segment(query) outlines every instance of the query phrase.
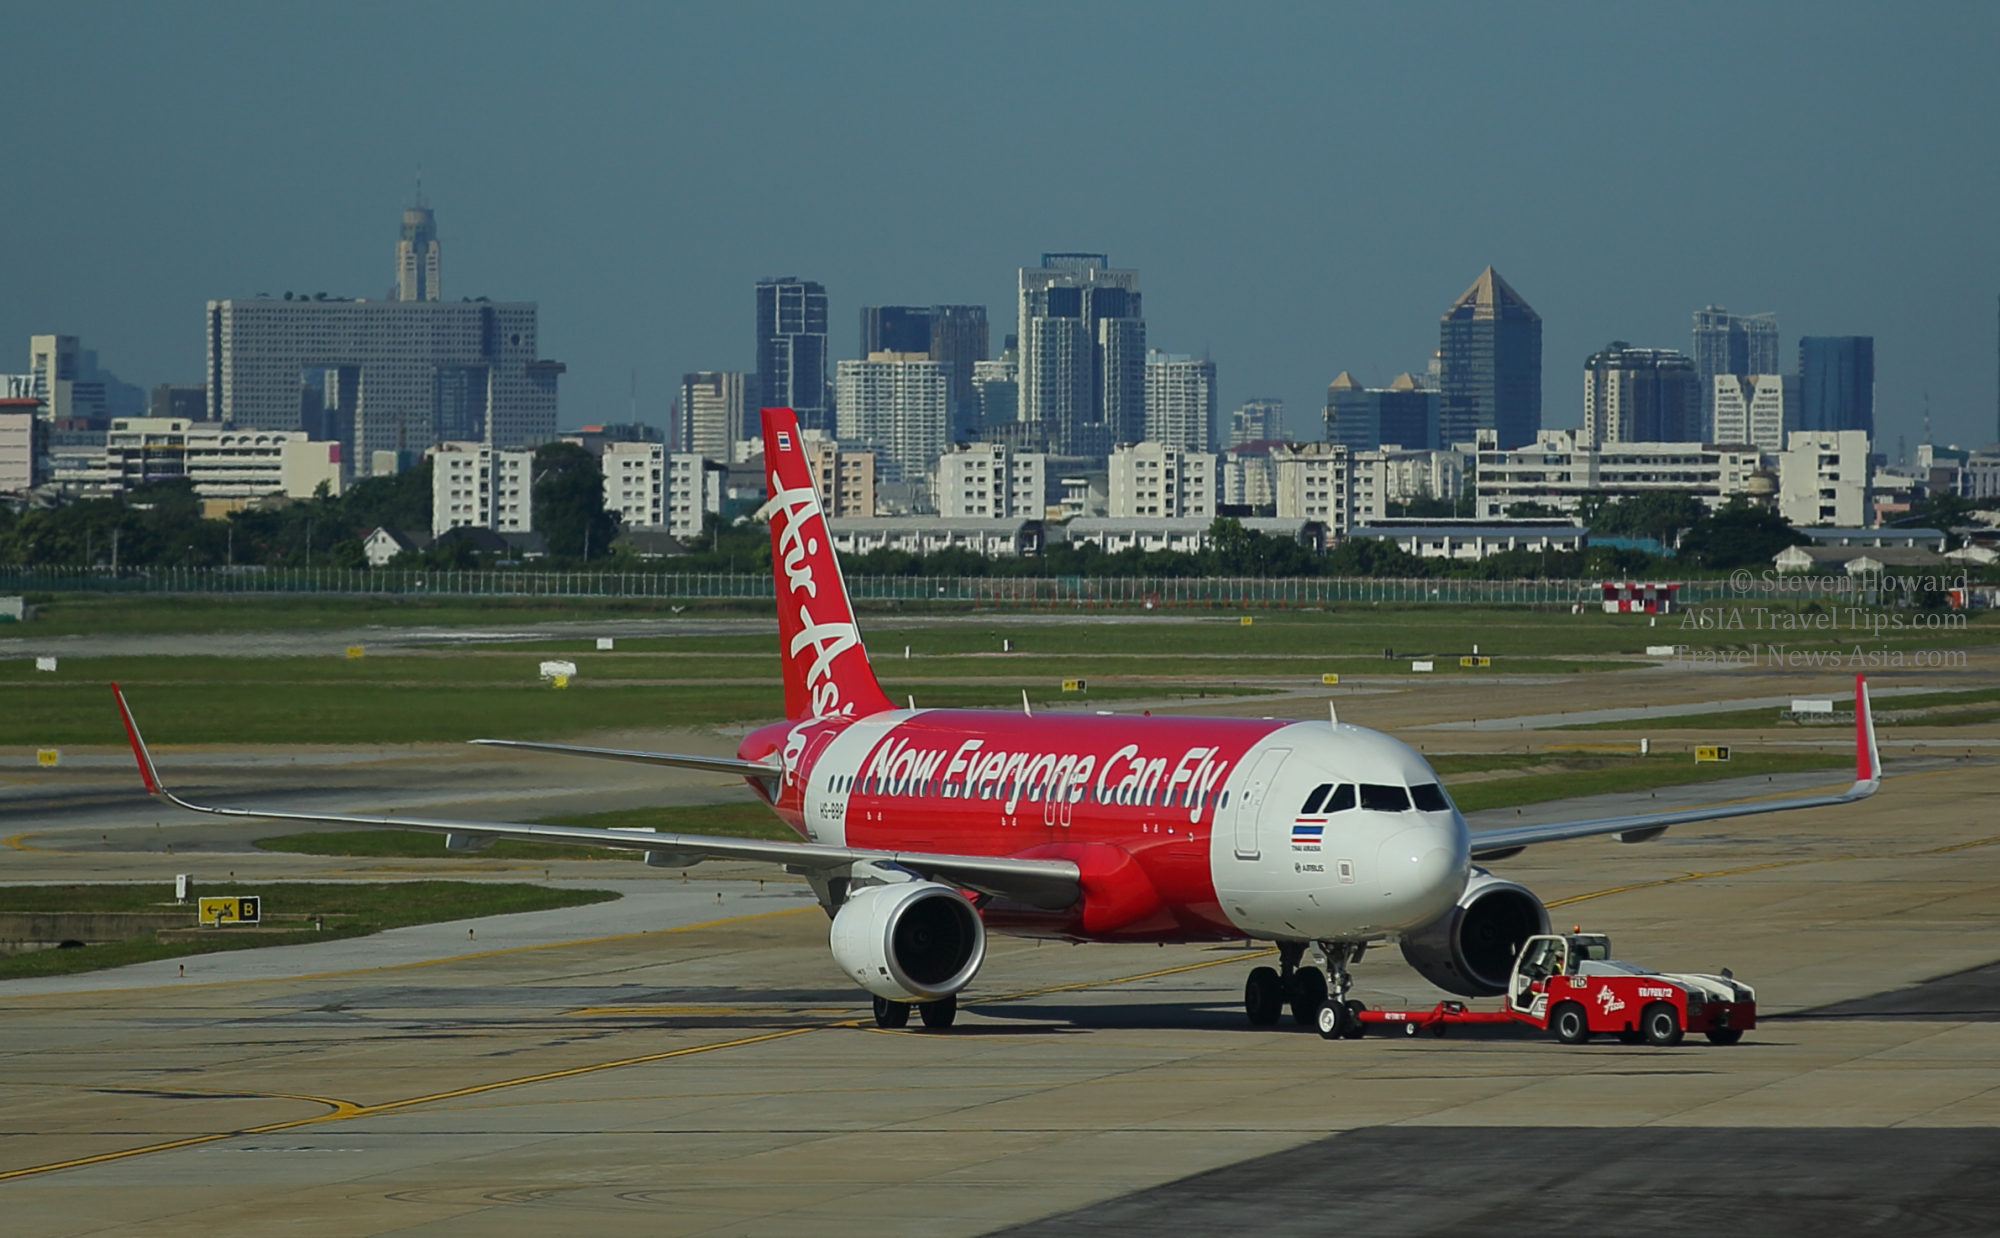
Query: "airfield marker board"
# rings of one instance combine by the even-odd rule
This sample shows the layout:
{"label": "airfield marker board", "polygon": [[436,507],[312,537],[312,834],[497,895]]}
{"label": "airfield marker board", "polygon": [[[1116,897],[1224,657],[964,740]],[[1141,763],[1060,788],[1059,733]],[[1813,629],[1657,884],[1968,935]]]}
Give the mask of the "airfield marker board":
{"label": "airfield marker board", "polygon": [[261,896],[203,896],[198,899],[198,923],[205,926],[219,927],[231,924],[260,924]]}

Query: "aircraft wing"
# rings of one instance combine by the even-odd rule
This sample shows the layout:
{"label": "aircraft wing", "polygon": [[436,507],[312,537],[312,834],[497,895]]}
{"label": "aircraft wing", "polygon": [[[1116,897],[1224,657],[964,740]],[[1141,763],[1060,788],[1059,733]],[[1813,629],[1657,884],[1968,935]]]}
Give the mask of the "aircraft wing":
{"label": "aircraft wing", "polygon": [[1871,796],[1879,788],[1881,765],[1865,677],[1856,676],[1856,779],[1846,791],[1834,794],[1729,803],[1670,812],[1552,823],[1472,832],[1471,841],[1473,860],[1493,860],[1515,855],[1529,845],[1610,834],[1622,842],[1635,843],[1656,838],[1672,825],[1848,803]]}
{"label": "aircraft wing", "polygon": [[[377,815],[311,813],[204,805],[191,802],[165,788],[121,690],[114,683],[113,690],[147,792],[186,810],[219,816],[428,831],[444,835],[447,848],[475,851],[494,839],[507,838],[655,853],[668,868],[704,858],[746,860],[780,864],[796,872],[832,874],[856,864],[889,864],[955,886],[1058,911],[1073,905],[1080,895],[1080,869],[1070,861],[877,850],[766,840],[583,827]],[[559,750],[556,745],[516,745]],[[777,772],[760,766],[762,777]]]}
{"label": "aircraft wing", "polygon": [[774,778],[782,775],[782,767],[776,764],[732,758],[662,753],[524,741],[482,738],[467,741],[478,745],[520,749],[682,768],[754,778]]}

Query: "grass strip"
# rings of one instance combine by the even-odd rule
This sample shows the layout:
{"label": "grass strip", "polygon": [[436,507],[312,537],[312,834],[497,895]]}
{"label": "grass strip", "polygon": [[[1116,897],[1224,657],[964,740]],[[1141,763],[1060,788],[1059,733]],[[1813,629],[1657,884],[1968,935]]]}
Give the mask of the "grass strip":
{"label": "grass strip", "polygon": [[[230,927],[162,938],[153,932],[126,940],[65,949],[46,949],[0,958],[0,979],[52,976],[199,954],[358,937],[403,926],[587,905],[622,897],[613,891],[549,887],[523,883],[466,882],[437,880],[372,884],[283,882],[201,885],[199,896],[260,896],[264,924],[256,929]],[[45,912],[63,913],[176,911],[170,885],[116,884],[0,887],[0,913]],[[189,925],[195,922],[194,907],[186,907]]]}
{"label": "grass strip", "polygon": [[1822,769],[1851,769],[1851,754],[1735,753],[1731,761],[1695,763],[1686,755],[1602,759],[1569,771],[1481,781],[1454,788],[1450,794],[1462,812],[1468,813],[1587,796],[1629,792],[1744,777]]}
{"label": "grass strip", "polygon": [[[1664,716],[1567,725],[1549,729],[1570,730],[1717,730],[1784,729],[1790,731],[1822,731],[1832,736],[1851,734],[1852,723],[1802,723],[1779,718],[1783,706],[1690,715]],[[1873,698],[1872,704],[1878,728],[1901,726],[1954,726],[1989,721],[1995,716],[1992,711],[1950,712],[1952,707],[2000,700],[2000,688]],[[1912,710],[1946,710],[1925,718],[1899,718],[1882,716]],[[1843,702],[1836,697],[1836,707],[1852,712],[1852,697]]]}

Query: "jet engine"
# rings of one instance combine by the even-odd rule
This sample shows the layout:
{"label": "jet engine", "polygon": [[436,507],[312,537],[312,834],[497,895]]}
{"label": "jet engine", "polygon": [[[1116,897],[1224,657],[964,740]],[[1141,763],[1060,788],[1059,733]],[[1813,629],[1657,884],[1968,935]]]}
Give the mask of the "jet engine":
{"label": "jet engine", "polygon": [[1405,935],[1400,946],[1407,962],[1431,983],[1447,991],[1471,998],[1505,993],[1516,956],[1529,937],[1549,932],[1548,912],[1539,898],[1525,887],[1476,868],[1456,904],[1442,916],[1417,931]]}
{"label": "jet engine", "polygon": [[955,994],[971,981],[982,963],[986,944],[983,923],[973,904],[955,889],[933,881],[863,886],[850,895],[835,914],[830,931],[830,949],[842,970],[870,993],[892,1001],[925,1002]]}

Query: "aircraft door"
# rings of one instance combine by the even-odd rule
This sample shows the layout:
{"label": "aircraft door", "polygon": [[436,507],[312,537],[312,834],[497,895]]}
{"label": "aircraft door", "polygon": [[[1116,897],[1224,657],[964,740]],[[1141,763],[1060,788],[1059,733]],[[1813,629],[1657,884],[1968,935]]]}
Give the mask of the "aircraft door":
{"label": "aircraft door", "polygon": [[1287,748],[1273,748],[1262,753],[1227,808],[1232,813],[1236,858],[1256,860],[1260,855],[1258,834],[1261,811],[1266,795],[1280,768],[1292,751]]}

